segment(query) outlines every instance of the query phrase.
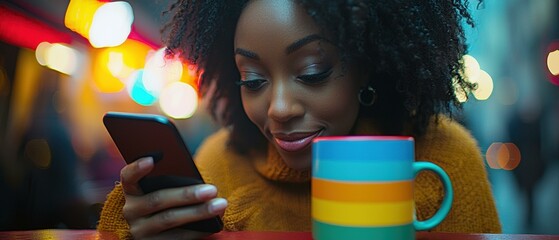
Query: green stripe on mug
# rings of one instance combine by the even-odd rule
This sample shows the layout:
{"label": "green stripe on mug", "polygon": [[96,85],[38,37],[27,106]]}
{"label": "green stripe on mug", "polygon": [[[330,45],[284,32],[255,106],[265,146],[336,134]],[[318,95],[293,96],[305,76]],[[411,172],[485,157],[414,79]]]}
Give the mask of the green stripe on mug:
{"label": "green stripe on mug", "polygon": [[413,200],[393,202],[378,202],[374,203],[368,202],[345,202],[333,201],[312,197],[311,204],[311,214],[313,219],[332,224],[355,226],[377,226],[398,225],[413,223],[413,210],[414,212]]}
{"label": "green stripe on mug", "polygon": [[[312,176],[316,178],[344,181],[396,181],[409,180],[414,178],[414,174],[413,169],[409,161],[373,161],[369,162],[363,161],[346,161],[342,159],[338,161],[323,160],[315,158],[313,162]],[[393,171],[392,169],[397,169],[397,171]]]}
{"label": "green stripe on mug", "polygon": [[[338,240],[342,239],[355,240],[411,240],[415,239],[415,231],[412,224],[378,227],[377,228],[371,227],[361,227],[343,226],[325,223],[317,220],[313,220],[312,227],[313,239],[328,240]],[[343,239],[339,237],[343,235]]]}

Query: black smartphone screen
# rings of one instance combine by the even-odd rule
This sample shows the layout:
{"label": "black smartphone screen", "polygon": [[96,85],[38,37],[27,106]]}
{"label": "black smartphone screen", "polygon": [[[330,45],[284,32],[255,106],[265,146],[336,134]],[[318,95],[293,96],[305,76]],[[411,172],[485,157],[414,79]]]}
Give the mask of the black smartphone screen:
{"label": "black smartphone screen", "polygon": [[[170,119],[160,115],[118,112],[107,112],[103,118],[103,122],[106,128],[126,163],[130,163],[146,156],[153,156],[155,165],[154,169],[146,176],[138,182],[144,193],[149,193],[160,189],[178,187],[205,183],[197,169],[190,152],[183,140],[178,130]],[[222,228],[222,223],[218,216],[213,219],[209,219],[189,224],[181,227],[190,230],[204,232],[219,232]]]}

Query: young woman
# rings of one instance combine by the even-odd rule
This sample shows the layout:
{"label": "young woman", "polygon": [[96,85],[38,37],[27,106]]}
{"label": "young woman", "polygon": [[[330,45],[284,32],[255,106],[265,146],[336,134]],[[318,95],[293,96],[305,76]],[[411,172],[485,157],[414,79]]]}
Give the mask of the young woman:
{"label": "young woman", "polygon": [[[416,138],[416,159],[435,162],[449,174],[455,191],[455,198],[451,212],[434,231],[466,232],[500,232],[500,225],[479,148],[469,132],[449,117],[453,107],[460,107],[453,90],[457,87],[469,92],[472,86],[462,78],[460,59],[466,51],[462,21],[473,23],[462,0],[445,1],[285,0],[192,1],[184,0],[173,5],[175,14],[170,24],[169,51],[198,66],[203,93],[209,93],[209,105],[214,117],[223,123],[224,128],[208,138],[197,151],[196,162],[207,184],[163,190],[148,194],[142,194],[137,182],[153,168],[153,159],[145,158],[123,168],[120,182],[107,198],[98,229],[116,231],[139,238],[179,233],[175,226],[221,214],[227,231],[245,230],[309,231],[311,227],[310,206],[310,183],[311,141],[318,136],[341,135],[410,135]],[[416,215],[420,219],[430,218],[437,209],[444,193],[437,177],[423,172],[415,182]]]}

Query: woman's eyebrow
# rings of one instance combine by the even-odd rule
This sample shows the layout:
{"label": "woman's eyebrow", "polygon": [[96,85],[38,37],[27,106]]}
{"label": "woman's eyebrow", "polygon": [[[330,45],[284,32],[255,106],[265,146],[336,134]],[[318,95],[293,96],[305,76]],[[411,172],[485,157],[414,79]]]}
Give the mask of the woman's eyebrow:
{"label": "woman's eyebrow", "polygon": [[260,60],[260,57],[255,53],[251,51],[244,49],[240,48],[236,48],[235,50],[235,54],[237,54],[256,60]]}
{"label": "woman's eyebrow", "polygon": [[[286,54],[289,54],[299,49],[305,45],[318,40],[323,40],[325,39],[321,36],[317,34],[314,34],[307,36],[296,41],[289,45],[285,50]],[[246,49],[240,48],[236,48],[235,50],[235,54],[237,54],[256,60],[260,60],[260,57],[256,53]]]}
{"label": "woman's eyebrow", "polygon": [[321,36],[317,34],[313,34],[308,36],[307,36],[296,41],[289,45],[285,50],[286,54],[289,54],[299,49],[305,45],[314,41],[319,40],[323,40],[325,39]]}

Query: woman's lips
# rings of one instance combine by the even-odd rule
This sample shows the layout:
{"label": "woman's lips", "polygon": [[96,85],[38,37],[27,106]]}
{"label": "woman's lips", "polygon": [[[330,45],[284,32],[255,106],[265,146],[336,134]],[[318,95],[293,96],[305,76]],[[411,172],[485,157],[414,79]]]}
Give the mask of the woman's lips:
{"label": "woman's lips", "polygon": [[274,134],[274,139],[278,146],[285,151],[290,152],[294,152],[302,150],[310,144],[314,138],[318,136],[323,130],[319,130],[319,131],[307,133],[282,134]]}

